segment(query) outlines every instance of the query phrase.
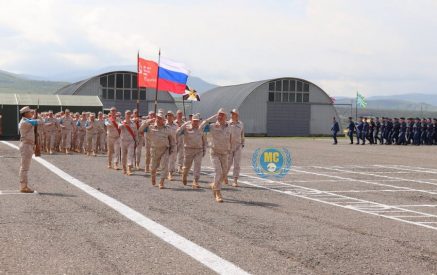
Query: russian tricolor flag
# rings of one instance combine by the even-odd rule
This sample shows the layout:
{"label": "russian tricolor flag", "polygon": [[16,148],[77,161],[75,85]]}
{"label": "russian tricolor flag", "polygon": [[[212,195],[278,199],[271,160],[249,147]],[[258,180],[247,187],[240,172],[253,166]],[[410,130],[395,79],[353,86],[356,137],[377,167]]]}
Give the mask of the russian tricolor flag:
{"label": "russian tricolor flag", "polygon": [[190,72],[184,64],[172,61],[172,60],[161,57],[158,70],[158,82],[159,90],[167,91],[179,94],[184,94],[188,77]]}

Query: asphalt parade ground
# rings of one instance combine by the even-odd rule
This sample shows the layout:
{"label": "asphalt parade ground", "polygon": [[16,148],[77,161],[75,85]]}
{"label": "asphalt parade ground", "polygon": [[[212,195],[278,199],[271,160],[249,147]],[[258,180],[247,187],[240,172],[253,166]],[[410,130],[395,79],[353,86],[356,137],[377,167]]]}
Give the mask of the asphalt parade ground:
{"label": "asphalt parade ground", "polygon": [[[213,175],[209,154],[202,161],[201,189],[193,190],[190,185],[183,186],[178,175],[161,190],[151,185],[150,177],[142,171],[135,171],[132,176],[123,176],[121,172],[107,169],[106,156],[89,157],[79,154],[66,155],[62,154],[46,155],[32,161],[29,177],[31,187],[38,191],[34,194],[18,194],[18,174],[20,158],[16,142],[0,142],[0,274],[271,274],[437,274],[437,146],[351,145],[343,138],[334,146],[329,138],[247,138],[243,154],[240,187],[224,186],[222,193],[225,203],[216,203],[208,186]],[[252,152],[261,147],[285,147],[292,153],[293,163],[290,173],[282,179],[263,179],[258,177],[251,167]]]}

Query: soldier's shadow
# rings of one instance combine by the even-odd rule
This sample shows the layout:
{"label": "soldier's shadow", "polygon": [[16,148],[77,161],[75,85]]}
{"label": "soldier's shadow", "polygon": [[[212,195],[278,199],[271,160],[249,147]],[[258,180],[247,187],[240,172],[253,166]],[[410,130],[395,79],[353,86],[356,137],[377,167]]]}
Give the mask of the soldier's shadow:
{"label": "soldier's shadow", "polygon": [[60,193],[53,193],[43,192],[38,192],[38,194],[42,196],[46,196],[63,197],[78,197],[75,195]]}

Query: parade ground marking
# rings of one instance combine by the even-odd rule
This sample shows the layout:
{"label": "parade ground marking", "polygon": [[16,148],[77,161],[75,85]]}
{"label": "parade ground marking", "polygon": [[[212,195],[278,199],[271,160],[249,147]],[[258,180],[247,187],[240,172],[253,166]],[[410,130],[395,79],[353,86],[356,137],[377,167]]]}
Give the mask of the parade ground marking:
{"label": "parade ground marking", "polygon": [[[150,219],[126,205],[99,191],[77,179],[40,157],[33,157],[33,159],[61,178],[113,209],[119,213],[147,230],[154,235],[183,252],[212,270],[220,274],[250,274],[232,263],[220,257],[206,249],[190,241],[158,223]],[[19,149],[16,145],[2,140],[1,142],[15,149]]]}
{"label": "parade ground marking", "polygon": [[[356,211],[397,221],[430,229],[437,231],[437,215],[426,213],[405,208],[407,207],[389,205],[337,194],[333,191],[324,191],[293,184],[281,181],[266,179],[242,173],[241,172],[239,182],[243,184],[284,194],[296,197],[307,199],[334,206]],[[337,176],[330,174],[308,171],[302,167],[296,168],[292,170],[295,173],[308,174],[333,178],[355,182],[359,182],[383,186],[389,186],[396,189],[389,191],[423,192],[433,195],[437,193],[430,190],[419,190],[417,189],[392,185],[379,184],[365,180]],[[209,169],[203,173],[209,176],[213,176],[214,172],[212,167],[204,167]],[[316,166],[309,166],[305,168],[324,168]],[[374,190],[377,192],[382,190]]]}

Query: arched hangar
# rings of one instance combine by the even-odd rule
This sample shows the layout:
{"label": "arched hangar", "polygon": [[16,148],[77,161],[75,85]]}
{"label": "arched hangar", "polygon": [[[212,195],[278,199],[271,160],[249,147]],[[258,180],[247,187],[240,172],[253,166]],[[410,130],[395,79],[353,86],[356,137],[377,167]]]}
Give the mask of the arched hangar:
{"label": "arched hangar", "polygon": [[303,79],[287,77],[235,85],[218,87],[208,91],[201,95],[201,102],[195,102],[193,107],[195,112],[199,112],[203,118],[211,116],[221,107],[229,111],[234,108],[239,109],[241,120],[244,122],[246,134],[250,135],[269,136],[298,136],[327,135],[331,133],[332,119],[334,117],[339,118],[335,108],[329,95],[315,84]]}

